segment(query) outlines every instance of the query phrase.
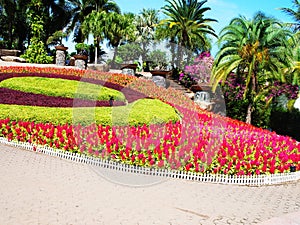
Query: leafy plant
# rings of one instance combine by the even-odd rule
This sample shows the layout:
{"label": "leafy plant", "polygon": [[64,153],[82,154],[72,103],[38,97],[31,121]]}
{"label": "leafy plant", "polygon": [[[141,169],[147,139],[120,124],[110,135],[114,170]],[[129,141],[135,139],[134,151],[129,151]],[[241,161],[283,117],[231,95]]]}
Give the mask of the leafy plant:
{"label": "leafy plant", "polygon": [[64,32],[60,30],[52,34],[53,35],[49,37],[47,41],[47,44],[50,45],[62,45],[62,39],[67,37],[67,33]]}
{"label": "leafy plant", "polygon": [[158,49],[159,50],[153,50],[149,55],[150,66],[152,70],[166,70],[167,63],[167,56],[166,52],[162,51]]}
{"label": "leafy plant", "polygon": [[77,49],[77,54],[87,54],[87,53],[89,49],[89,45],[88,45],[84,43],[77,43],[75,46],[76,51]]}
{"label": "leafy plant", "polygon": [[127,43],[129,44],[121,45],[118,49],[116,58],[118,55],[122,60],[125,63],[130,63],[134,62],[134,61],[139,59],[140,55],[142,54],[142,50],[140,46],[138,44],[134,43]]}
{"label": "leafy plant", "polygon": [[188,66],[185,67],[184,71],[194,77],[198,82],[203,83],[209,83],[210,81],[212,67],[214,60],[210,53],[208,52],[202,52],[199,56],[194,59],[194,63],[192,65]]}
{"label": "leafy plant", "polygon": [[50,56],[48,56],[46,51],[45,46],[42,40],[43,39],[44,27],[44,22],[43,5],[41,1],[39,0],[31,0],[30,6],[29,9],[28,17],[31,24],[31,32],[32,36],[30,40],[30,45],[29,45],[27,50],[26,50],[25,54],[21,55],[22,58],[26,59],[27,62],[32,63],[51,63],[54,59]]}

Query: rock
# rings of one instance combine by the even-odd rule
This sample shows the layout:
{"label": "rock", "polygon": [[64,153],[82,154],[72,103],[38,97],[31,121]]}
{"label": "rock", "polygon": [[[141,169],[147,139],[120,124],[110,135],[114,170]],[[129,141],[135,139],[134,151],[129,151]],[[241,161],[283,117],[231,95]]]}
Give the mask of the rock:
{"label": "rock", "polygon": [[20,50],[14,50],[4,49],[0,49],[0,56],[19,56],[21,52]]}
{"label": "rock", "polygon": [[1,56],[1,58],[3,61],[12,62],[18,62],[25,63],[26,61],[25,59],[15,56]]}
{"label": "rock", "polygon": [[204,91],[199,91],[201,92],[196,92],[194,97],[194,101],[196,102],[200,101],[199,102],[203,101],[206,102],[210,102],[211,98],[210,99],[210,95],[209,93]]}
{"label": "rock", "polygon": [[166,78],[162,76],[152,76],[152,81],[158,86],[166,88],[167,87]]}
{"label": "rock", "polygon": [[108,72],[109,70],[109,65],[105,64],[88,64],[87,68],[93,70],[104,72]]}
{"label": "rock", "polygon": [[195,94],[192,92],[186,92],[185,94],[188,98],[193,99]]}
{"label": "rock", "polygon": [[123,68],[122,70],[122,74],[125,74],[134,76],[135,74],[135,70],[130,68]]}
{"label": "rock", "polygon": [[214,103],[210,102],[200,101],[195,101],[195,103],[199,105],[199,107],[205,110],[212,111],[214,106]]}
{"label": "rock", "polygon": [[300,112],[300,97],[298,97],[295,102],[293,106],[294,106],[294,108],[299,110]]}

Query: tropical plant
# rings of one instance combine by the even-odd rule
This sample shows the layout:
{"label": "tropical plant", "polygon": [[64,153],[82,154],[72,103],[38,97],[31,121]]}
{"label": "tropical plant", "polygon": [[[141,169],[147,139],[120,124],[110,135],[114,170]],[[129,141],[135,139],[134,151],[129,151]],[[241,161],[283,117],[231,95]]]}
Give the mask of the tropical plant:
{"label": "tropical plant", "polygon": [[142,54],[142,61],[144,62],[146,59],[149,45],[151,45],[151,43],[155,38],[155,29],[157,25],[159,22],[158,14],[158,10],[152,9],[145,9],[145,8],[135,17],[134,24],[136,28],[135,34],[137,43],[140,43],[143,51]]}
{"label": "tropical plant", "polygon": [[48,37],[47,42],[48,45],[62,45],[62,39],[67,37],[67,33],[66,33],[61,30],[60,30],[58,31],[57,31],[51,35],[52,36]]}
{"label": "tropical plant", "polygon": [[292,61],[293,54],[288,40],[293,38],[291,31],[286,28],[278,21],[272,18],[267,17],[261,13],[257,13],[251,21],[242,16],[235,18],[221,31],[219,40],[220,50],[217,54],[213,65],[211,83],[215,91],[221,80],[224,83],[227,77],[234,70],[239,78],[245,77],[245,90],[243,98],[248,100],[247,115],[246,122],[251,124],[251,116],[254,109],[255,101],[263,98],[262,91],[267,81],[280,80],[284,81],[282,74],[282,68],[290,66]]}
{"label": "tropical plant", "polygon": [[105,28],[106,28],[104,32],[106,37],[108,41],[108,44],[114,48],[114,54],[112,59],[112,63],[114,66],[118,52],[118,48],[122,43],[126,43],[129,41],[134,40],[135,36],[134,34],[135,32],[135,28],[133,24],[134,15],[130,14],[120,14],[113,12],[107,14],[107,16],[105,20],[106,25]]}
{"label": "tropical plant", "polygon": [[31,26],[31,32],[32,36],[30,40],[30,44],[27,49],[26,52],[21,56],[27,60],[27,62],[34,63],[51,63],[53,59],[52,58],[51,56],[48,56],[43,41],[42,41],[44,36],[43,35],[44,20],[43,5],[41,0],[31,0],[31,2],[29,6],[28,18],[30,22]]}
{"label": "tropical plant", "polygon": [[131,63],[139,59],[140,56],[142,52],[142,48],[136,43],[128,43],[124,45],[122,45],[118,48],[118,52],[117,56],[119,56],[125,64],[126,63]]}
{"label": "tropical plant", "polygon": [[[74,41],[77,42],[83,42],[85,37],[85,36],[82,31],[82,24],[88,15],[94,11],[99,12],[115,12],[120,13],[120,9],[117,4],[113,1],[109,0],[69,0],[71,7],[71,12],[72,16],[71,21],[67,27],[68,32],[73,31],[74,31]],[[96,13],[93,14],[97,15]]]}
{"label": "tropical plant", "polygon": [[0,27],[1,25],[0,35],[6,42],[6,48],[15,48],[23,50],[23,44],[26,39],[28,34],[29,26],[26,20],[26,15],[27,7],[30,1],[31,0],[20,0],[16,1],[8,0],[0,0]]}
{"label": "tropical plant", "polygon": [[295,10],[291,8],[280,8],[281,12],[282,11],[293,18],[295,22],[296,23],[289,23],[289,25],[291,25],[296,32],[300,30],[300,2],[297,0],[292,0],[293,4],[293,5],[295,8]]}
{"label": "tropical plant", "polygon": [[[211,35],[217,37],[213,29],[209,24],[211,22],[216,22],[217,20],[209,18],[204,18],[204,13],[211,9],[208,7],[203,7],[207,0],[202,1],[198,2],[198,0],[166,0],[167,4],[162,8],[163,12],[167,17],[167,19],[161,21],[161,25],[166,25],[170,29],[174,29],[178,44],[179,44],[184,48],[192,48],[195,44],[196,38],[197,36],[197,44],[200,40],[203,46],[207,46],[208,41],[206,34]],[[183,58],[183,53],[182,49],[178,52],[179,58],[180,64]]]}
{"label": "tropical plant", "polygon": [[293,51],[293,63],[291,66],[284,68],[283,72],[285,80],[289,83],[295,85],[300,85],[300,47],[299,43],[300,39],[300,34],[298,31],[295,35],[294,33],[294,40],[290,40],[290,47]]}

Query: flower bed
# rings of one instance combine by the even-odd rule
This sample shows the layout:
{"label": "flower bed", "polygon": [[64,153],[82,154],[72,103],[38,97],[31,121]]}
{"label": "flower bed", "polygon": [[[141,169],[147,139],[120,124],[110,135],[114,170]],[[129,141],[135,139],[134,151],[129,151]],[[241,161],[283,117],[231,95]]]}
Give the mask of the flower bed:
{"label": "flower bed", "polygon": [[[173,123],[134,126],[106,126],[99,124],[91,124],[86,126],[76,125],[55,125],[50,122],[45,124],[31,122],[4,120],[0,120],[0,135],[11,140],[15,140],[62,149],[101,158],[128,164],[148,167],[163,168],[203,173],[238,175],[269,174],[289,172],[290,166],[295,164],[296,170],[300,170],[300,144],[291,138],[277,135],[276,133],[265,130],[234,120],[209,113],[202,110],[180,92],[172,89],[165,89],[157,87],[151,82],[146,80],[133,78],[128,76],[106,73],[96,73],[84,74],[80,71],[69,70],[49,69],[48,73],[56,73],[70,76],[73,71],[77,76],[103,80],[107,80],[111,83],[121,85],[147,96],[159,99],[177,108],[182,117],[181,121]],[[31,68],[24,68],[25,72],[33,72]],[[17,72],[22,72],[21,68],[16,68]],[[9,71],[13,72],[13,68],[8,68]]]}
{"label": "flower bed", "polygon": [[[57,107],[111,107],[109,100],[96,101],[84,99],[76,99],[76,104],[74,104],[74,99],[72,98],[62,97],[48,96],[41,94],[25,93],[21,91],[13,90],[6,88],[0,88],[0,104],[21,105],[34,106]],[[113,106],[122,106],[127,105],[122,101],[118,101],[114,100]]]}

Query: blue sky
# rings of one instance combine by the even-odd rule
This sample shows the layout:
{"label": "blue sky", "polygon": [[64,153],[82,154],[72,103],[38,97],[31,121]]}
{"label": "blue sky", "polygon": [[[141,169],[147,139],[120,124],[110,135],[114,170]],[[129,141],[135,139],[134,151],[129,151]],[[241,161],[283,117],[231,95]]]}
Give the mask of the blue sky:
{"label": "blue sky", "polygon": [[[212,18],[218,20],[218,23],[210,23],[218,35],[219,31],[229,24],[230,20],[241,15],[251,19],[256,12],[260,11],[264,12],[268,16],[276,17],[275,18],[284,22],[293,22],[291,18],[280,10],[277,8],[293,8],[292,0],[208,0],[204,5],[205,7],[209,7],[212,9],[206,13],[204,17]],[[137,0],[114,0],[120,7],[123,12],[129,12],[138,13],[144,8],[160,9],[168,3],[164,0],[149,0],[145,1]],[[213,55],[217,50],[216,44],[213,44]],[[217,40],[213,40],[214,42]]]}
{"label": "blue sky", "polygon": [[[215,30],[217,34],[219,33],[222,28],[229,24],[230,20],[240,15],[244,16],[248,18],[252,18],[256,11],[260,11],[264,12],[268,16],[272,16],[284,22],[292,22],[291,18],[280,10],[278,8],[286,7],[287,8],[293,8],[292,0],[209,0],[203,5],[212,9],[206,13],[204,17],[212,18],[218,20],[218,23],[211,23],[211,25]],[[128,12],[139,13],[143,8],[150,9],[148,8],[159,9],[168,3],[164,0],[146,0],[148,1],[140,0],[115,0],[123,12]],[[217,50],[216,44],[213,44],[213,55]],[[213,41],[216,42],[215,38]],[[71,43],[66,44],[70,45]]]}

